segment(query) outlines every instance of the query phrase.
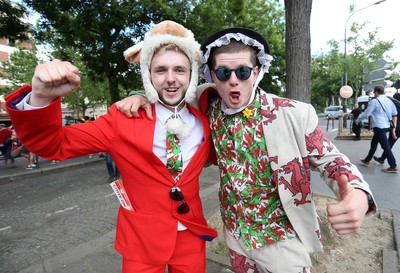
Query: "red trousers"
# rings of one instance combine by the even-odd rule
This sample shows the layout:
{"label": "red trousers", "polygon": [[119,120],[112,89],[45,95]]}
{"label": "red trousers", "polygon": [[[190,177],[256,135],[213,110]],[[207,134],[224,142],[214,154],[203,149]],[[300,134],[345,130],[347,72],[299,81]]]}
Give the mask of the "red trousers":
{"label": "red trousers", "polygon": [[[185,231],[178,231],[178,234],[174,252],[167,263],[163,265],[146,264],[139,261],[130,260],[123,258],[122,273],[164,273],[167,265],[168,267],[168,273],[205,273],[206,269],[205,241],[186,229]],[[139,250],[131,250],[134,251],[141,251]],[[157,256],[157,253],[153,254]]]}

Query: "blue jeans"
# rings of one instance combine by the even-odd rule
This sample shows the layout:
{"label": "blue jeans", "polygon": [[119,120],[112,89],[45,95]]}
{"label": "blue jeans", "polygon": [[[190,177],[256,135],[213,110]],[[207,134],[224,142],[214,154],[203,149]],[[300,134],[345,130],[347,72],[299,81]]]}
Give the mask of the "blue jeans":
{"label": "blue jeans", "polygon": [[11,138],[9,138],[4,142],[3,147],[0,148],[1,150],[2,155],[6,158],[8,159],[12,159],[12,142]]}
{"label": "blue jeans", "polygon": [[395,158],[394,158],[387,136],[388,129],[383,129],[375,127],[373,129],[374,134],[372,140],[371,139],[370,149],[368,154],[365,160],[369,162],[373,157],[376,151],[378,143],[380,144],[391,168],[395,168],[397,167]]}
{"label": "blue jeans", "polygon": [[[393,138],[392,134],[389,134],[389,136],[388,141],[391,148],[393,147],[396,142],[398,138],[394,139],[396,138]],[[384,151],[379,159],[384,161],[387,157],[385,152]]]}
{"label": "blue jeans", "polygon": [[[114,162],[113,161],[111,157],[108,153],[105,153],[106,163],[107,168],[109,176],[112,177],[114,177],[118,179],[120,178],[120,174],[118,169]],[[115,168],[114,166],[115,164]]]}

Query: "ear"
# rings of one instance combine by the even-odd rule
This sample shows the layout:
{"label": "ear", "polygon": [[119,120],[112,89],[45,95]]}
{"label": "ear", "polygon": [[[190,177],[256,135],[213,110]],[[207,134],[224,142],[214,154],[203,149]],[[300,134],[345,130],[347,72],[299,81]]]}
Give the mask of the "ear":
{"label": "ear", "polygon": [[217,82],[215,81],[216,79],[216,75],[214,70],[210,70],[210,74],[212,79],[212,82]]}
{"label": "ear", "polygon": [[259,71],[259,67],[257,66],[255,66],[253,70],[253,71],[255,78],[257,78]]}

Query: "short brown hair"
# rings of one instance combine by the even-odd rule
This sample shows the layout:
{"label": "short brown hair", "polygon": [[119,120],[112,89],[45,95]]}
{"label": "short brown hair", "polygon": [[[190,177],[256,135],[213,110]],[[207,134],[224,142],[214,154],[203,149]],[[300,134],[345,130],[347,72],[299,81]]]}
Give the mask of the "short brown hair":
{"label": "short brown hair", "polygon": [[381,85],[379,85],[374,88],[374,92],[377,92],[379,94],[384,94],[385,90],[384,92],[384,87]]}
{"label": "short brown hair", "polygon": [[165,53],[165,51],[170,50],[175,50],[176,52],[180,52],[185,54],[185,55],[187,54],[176,45],[174,44],[165,44],[163,45],[162,45],[154,51],[154,55],[158,53],[162,53],[161,54]]}
{"label": "short brown hair", "polygon": [[253,66],[257,66],[257,54],[255,49],[250,46],[244,44],[244,43],[234,40],[233,40],[227,45],[226,45],[216,48],[210,55],[210,61],[209,65],[211,70],[215,69],[216,61],[216,55],[223,53],[235,53],[244,51],[245,52],[250,52],[251,58],[250,56],[250,60]]}

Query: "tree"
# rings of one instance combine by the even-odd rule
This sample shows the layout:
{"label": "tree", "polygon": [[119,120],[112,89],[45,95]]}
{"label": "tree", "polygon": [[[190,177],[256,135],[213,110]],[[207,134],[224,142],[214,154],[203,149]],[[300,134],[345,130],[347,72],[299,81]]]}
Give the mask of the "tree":
{"label": "tree", "polygon": [[360,34],[362,33],[367,24],[366,22],[360,23],[354,22],[350,29],[352,35],[348,39],[348,43],[353,49],[350,55],[347,56],[344,63],[348,76],[348,84],[352,87],[355,92],[354,96],[357,97],[362,92],[364,82],[363,79],[363,68],[367,67],[371,68],[371,65],[376,61],[383,58],[388,59],[390,58],[384,54],[394,47],[394,40],[388,41],[383,41],[378,38],[378,34],[379,28],[376,28],[367,33],[366,37],[362,38]]}
{"label": "tree", "polygon": [[286,83],[287,97],[309,103],[311,100],[311,74],[310,70],[311,58],[310,41],[311,43],[310,24],[310,18],[311,14],[312,0],[285,0],[286,28]]}
{"label": "tree", "polygon": [[312,57],[311,66],[311,102],[317,109],[321,110],[329,105],[335,105],[339,103],[334,101],[338,96],[338,91],[340,88],[340,79],[343,73],[342,65],[343,57],[339,49],[339,42],[332,40],[328,42],[331,48],[331,49],[328,53],[320,52]]}
{"label": "tree", "polygon": [[39,62],[35,52],[31,50],[24,48],[18,46],[18,48],[15,52],[11,54],[8,61],[1,62],[1,66],[0,75],[8,80],[12,84],[9,86],[5,86],[0,88],[0,94],[7,93],[20,87],[26,84],[31,82],[34,72],[35,68]]}
{"label": "tree", "polygon": [[[79,68],[82,81],[80,87],[77,91],[72,93],[67,96],[62,98],[63,103],[68,104],[68,108],[76,111],[78,115],[85,115],[86,109],[95,107],[106,104],[110,99],[107,90],[107,85],[103,77],[99,77],[94,81],[91,75],[93,74],[82,62],[77,54],[72,54],[72,49],[68,49],[64,52],[69,52],[70,55],[73,55],[74,64]],[[0,75],[8,80],[12,85],[1,87],[0,94],[5,94],[31,82],[36,67],[40,62],[35,51],[20,47],[16,51],[10,55],[10,60],[1,62],[2,71],[0,71]]]}
{"label": "tree", "polygon": [[72,0],[67,2],[62,0],[43,1],[39,0],[23,0],[26,4],[41,15],[36,32],[37,38],[43,43],[47,43],[53,46],[58,56],[63,57],[62,53],[66,47],[72,47],[95,77],[104,74],[107,80],[112,103],[119,100],[121,87],[127,92],[131,89],[142,89],[138,66],[129,65],[121,56],[124,50],[141,40],[151,24],[170,19],[182,24],[193,31],[198,41],[203,41],[211,32],[232,26],[240,26],[252,28],[260,32],[267,37],[271,44],[271,52],[275,59],[270,74],[266,76],[262,84],[270,86],[269,90],[278,93],[281,88],[278,79],[284,77],[283,36],[284,29],[283,12],[275,1],[252,1],[248,0],[234,1],[218,1],[214,0],[204,1],[195,0],[167,1],[137,0],[133,6],[131,1],[123,0],[90,1],[86,0]]}
{"label": "tree", "polygon": [[312,63],[312,104],[320,106],[320,110],[329,105],[341,104],[340,101],[339,91],[341,87],[341,79],[345,66],[348,77],[348,84],[353,88],[354,92],[353,98],[357,98],[362,92],[364,83],[363,78],[363,68],[366,67],[371,69],[371,65],[376,61],[383,58],[390,60],[384,53],[393,48],[393,41],[383,41],[377,38],[378,28],[368,32],[364,38],[360,34],[365,32],[366,22],[362,23],[352,23],[350,34],[347,41],[350,48],[345,60],[339,49],[339,42],[334,40],[328,41],[331,49],[326,53],[322,52],[313,56]]}
{"label": "tree", "polygon": [[20,19],[26,17],[24,8],[22,6],[15,3],[12,3],[8,0],[0,0],[0,37],[11,38],[18,40],[27,40],[30,32],[30,25],[22,20]]}
{"label": "tree", "polygon": [[92,108],[96,108],[103,105],[107,104],[110,100],[109,92],[107,92],[107,84],[104,77],[99,77],[94,80],[91,72],[79,58],[76,54],[74,60],[74,65],[76,65],[80,71],[79,75],[81,79],[81,84],[79,88],[76,92],[73,92],[62,98],[62,102],[68,105],[68,109],[74,110],[77,117],[82,117],[88,114],[86,109]]}
{"label": "tree", "polygon": [[37,38],[43,43],[49,43],[58,52],[58,56],[62,56],[63,49],[70,47],[74,49],[88,69],[92,72],[94,76],[104,75],[107,81],[112,103],[118,101],[120,97],[119,85],[135,87],[142,85],[138,74],[133,73],[134,69],[125,61],[122,54],[124,50],[136,43],[142,37],[151,21],[148,15],[146,4],[150,1],[136,1],[134,5],[129,1],[121,1],[111,0],[105,1],[73,0],[69,1],[57,0],[50,1],[32,0],[26,0],[25,3],[41,15],[36,31]]}

